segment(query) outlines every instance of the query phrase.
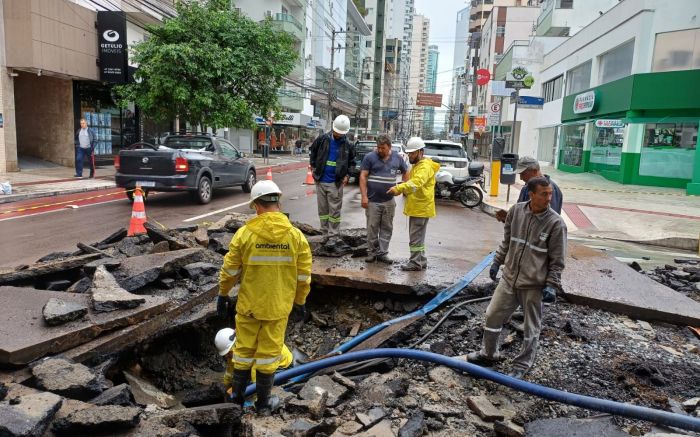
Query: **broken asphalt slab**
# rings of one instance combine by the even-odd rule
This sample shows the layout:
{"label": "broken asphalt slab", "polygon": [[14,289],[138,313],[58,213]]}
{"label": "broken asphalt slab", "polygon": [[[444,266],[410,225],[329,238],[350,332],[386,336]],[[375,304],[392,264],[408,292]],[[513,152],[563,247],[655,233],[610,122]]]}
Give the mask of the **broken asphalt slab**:
{"label": "broken asphalt slab", "polygon": [[604,252],[579,245],[569,244],[569,251],[565,269],[562,275],[563,293],[567,300],[573,303],[627,315],[636,319],[661,321],[679,325],[700,326],[700,304],[685,296],[639,273],[625,264],[609,256]]}
{"label": "broken asphalt slab", "polygon": [[99,376],[89,368],[81,364],[70,361],[63,358],[48,358],[33,364],[31,368],[32,373],[35,378],[38,388],[63,396],[80,400],[88,400],[102,393],[103,387]]}
{"label": "broken asphalt slab", "polygon": [[0,435],[5,436],[29,437],[42,435],[49,425],[54,416],[62,404],[62,400],[60,396],[50,393],[37,393],[17,397],[18,403],[0,402]]}
{"label": "broken asphalt slab", "polygon": [[50,327],[44,323],[42,309],[51,298],[86,306],[90,304],[89,295],[39,290],[33,288],[4,286],[0,290],[0,308],[4,308],[0,315],[0,363],[26,364],[45,355],[59,353],[89,341],[104,332],[139,323],[165,311],[168,307],[168,300],[162,297],[144,296],[146,302],[138,308],[98,314],[91,312],[82,320],[70,322],[57,327]]}
{"label": "broken asphalt slab", "polygon": [[203,248],[194,248],[130,257],[123,260],[119,268],[112,273],[120,286],[130,293],[156,280],[159,276],[173,273],[186,265],[197,262],[203,261],[207,261],[207,255]]}
{"label": "broken asphalt slab", "polygon": [[554,419],[549,419],[539,420],[525,424],[525,437],[556,437],[560,436],[575,437],[628,437],[629,435],[614,425],[610,418],[594,419],[585,419],[558,418]]}
{"label": "broken asphalt slab", "polygon": [[49,275],[83,267],[86,264],[103,256],[100,254],[89,254],[80,256],[72,257],[56,261],[35,264],[25,269],[0,273],[0,285],[22,284],[33,281],[39,278]]}
{"label": "broken asphalt slab", "polygon": [[145,303],[145,298],[128,292],[121,287],[119,285],[115,279],[107,270],[105,266],[100,266],[95,270],[91,289],[91,299],[94,312],[109,312],[124,309],[130,309],[135,308]]}

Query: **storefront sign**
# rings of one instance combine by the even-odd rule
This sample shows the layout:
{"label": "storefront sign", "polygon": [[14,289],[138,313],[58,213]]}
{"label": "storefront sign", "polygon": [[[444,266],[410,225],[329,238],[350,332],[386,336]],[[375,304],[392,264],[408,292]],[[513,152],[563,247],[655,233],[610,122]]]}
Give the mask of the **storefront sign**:
{"label": "storefront sign", "polygon": [[477,80],[476,78],[477,85],[481,86],[485,85],[490,81],[491,77],[490,71],[486,69],[480,69],[478,70],[477,71]]}
{"label": "storefront sign", "polygon": [[487,117],[484,115],[476,117],[475,116],[474,122],[475,130],[479,132],[483,132],[486,130],[487,124]]}
{"label": "storefront sign", "polygon": [[622,120],[604,119],[599,119],[601,120],[596,120],[595,125],[596,127],[603,128],[621,128],[625,126],[624,122]]}
{"label": "storefront sign", "polygon": [[576,114],[587,113],[593,111],[595,104],[595,91],[590,91],[577,95],[574,100],[573,111]]}
{"label": "storefront sign", "polygon": [[290,113],[284,112],[279,115],[279,119],[273,123],[280,125],[284,125],[301,126],[301,113]]}
{"label": "storefront sign", "polygon": [[125,83],[127,79],[127,54],[126,31],[126,17],[124,12],[120,11],[97,11],[97,18],[98,48],[100,72],[100,80],[104,82],[115,83]]}

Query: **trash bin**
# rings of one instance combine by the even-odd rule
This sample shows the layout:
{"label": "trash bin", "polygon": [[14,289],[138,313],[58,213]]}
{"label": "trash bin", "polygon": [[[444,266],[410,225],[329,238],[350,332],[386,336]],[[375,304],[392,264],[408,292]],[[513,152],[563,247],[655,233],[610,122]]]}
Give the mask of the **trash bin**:
{"label": "trash bin", "polygon": [[501,157],[501,163],[500,184],[514,184],[516,180],[516,175],[515,171],[517,167],[517,163],[519,158],[518,154],[504,153]]}

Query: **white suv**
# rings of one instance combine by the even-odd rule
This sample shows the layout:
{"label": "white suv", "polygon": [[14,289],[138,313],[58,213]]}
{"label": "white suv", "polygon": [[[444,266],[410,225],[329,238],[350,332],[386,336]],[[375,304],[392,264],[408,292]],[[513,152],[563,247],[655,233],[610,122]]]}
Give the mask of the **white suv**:
{"label": "white suv", "polygon": [[424,156],[440,164],[442,170],[449,172],[454,177],[465,177],[469,176],[469,166],[470,160],[465,151],[460,143],[440,140],[425,140]]}

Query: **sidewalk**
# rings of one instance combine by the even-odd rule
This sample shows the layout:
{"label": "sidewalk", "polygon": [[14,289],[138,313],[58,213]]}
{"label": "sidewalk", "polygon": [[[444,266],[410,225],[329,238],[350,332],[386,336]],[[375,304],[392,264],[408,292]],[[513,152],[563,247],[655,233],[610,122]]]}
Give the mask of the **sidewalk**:
{"label": "sidewalk", "polygon": [[[36,166],[17,172],[4,173],[0,174],[0,182],[10,181],[12,188],[12,195],[0,195],[0,204],[36,198],[50,197],[65,194],[71,194],[96,190],[115,188],[114,177],[115,171],[113,165],[97,167],[94,179],[85,178],[79,179],[73,177],[75,170],[71,167],[65,167],[49,164],[43,166]],[[269,164],[265,164],[263,159],[258,157],[251,158],[255,164],[258,178],[264,178],[269,166],[273,172],[278,172],[304,168],[308,165],[308,155],[296,156],[286,155],[270,157]]]}
{"label": "sidewalk", "polygon": [[[569,236],[585,238],[602,238],[656,245],[697,252],[700,233],[700,197],[686,195],[683,189],[618,184],[593,173],[573,174],[559,171],[551,167],[543,167],[542,171],[553,179],[563,192],[564,200],[562,215],[568,226]],[[484,197],[485,211],[489,212],[492,208],[507,209],[517,201],[522,183],[519,179],[510,189],[510,201],[506,202],[507,185],[500,185],[498,197],[492,197],[487,193]],[[486,181],[490,181],[489,174]]]}

